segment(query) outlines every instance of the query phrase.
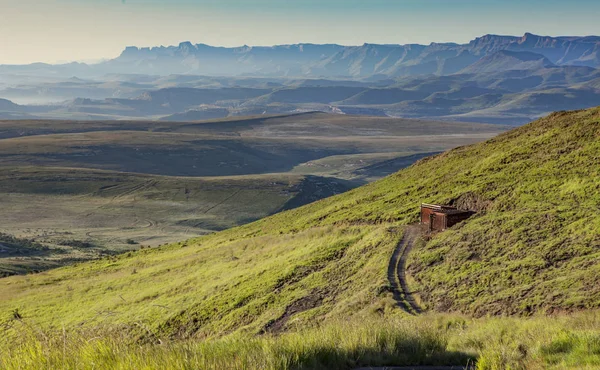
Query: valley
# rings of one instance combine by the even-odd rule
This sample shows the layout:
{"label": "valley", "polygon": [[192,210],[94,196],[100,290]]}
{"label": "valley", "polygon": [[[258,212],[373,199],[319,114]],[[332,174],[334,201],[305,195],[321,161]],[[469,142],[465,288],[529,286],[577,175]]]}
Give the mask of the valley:
{"label": "valley", "polygon": [[0,193],[2,204],[0,212],[0,232],[39,243],[49,249],[42,254],[22,255],[16,250],[4,253],[0,259],[0,275],[29,273],[148,247],[153,247],[223,230],[341,193],[394,172],[432,154],[493,136],[506,128],[493,125],[331,115],[322,112],[291,115],[265,116],[196,122],[112,121],[0,121]]}

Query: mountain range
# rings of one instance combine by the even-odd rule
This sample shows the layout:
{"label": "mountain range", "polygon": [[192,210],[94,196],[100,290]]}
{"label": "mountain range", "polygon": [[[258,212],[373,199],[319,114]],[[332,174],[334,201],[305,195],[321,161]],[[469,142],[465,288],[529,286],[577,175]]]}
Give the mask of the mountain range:
{"label": "mountain range", "polygon": [[[527,33],[523,37],[490,35],[479,37],[466,44],[444,43],[397,45],[366,44],[359,46],[300,44],[265,47],[246,46],[229,48],[182,42],[178,46],[142,47],[129,46],[116,58],[94,65],[79,63],[52,65],[38,63],[25,66],[0,66],[0,72],[22,72],[86,76],[103,75],[109,73],[128,73],[160,75],[179,74],[189,74],[231,76],[281,76],[377,78],[410,76],[431,74],[446,75],[486,70],[486,65],[495,64],[511,70],[538,64],[545,67],[558,66],[571,66],[600,67],[600,36],[576,37],[560,37],[540,36]],[[518,63],[498,63],[498,59],[502,60],[507,58],[515,59]]]}
{"label": "mountain range", "polygon": [[140,119],[188,121],[247,115],[282,114],[315,111],[334,113],[509,124],[523,124],[557,110],[583,109],[600,105],[600,37],[545,37],[527,33],[521,37],[486,35],[466,44],[434,43],[427,45],[369,45],[355,46],[299,44],[268,47],[223,48],[185,42],[177,46],[148,48],[128,47],[117,58],[93,65],[74,63],[60,65],[36,64],[17,66],[0,65],[0,98],[9,100],[0,101],[0,118],[103,119]]}

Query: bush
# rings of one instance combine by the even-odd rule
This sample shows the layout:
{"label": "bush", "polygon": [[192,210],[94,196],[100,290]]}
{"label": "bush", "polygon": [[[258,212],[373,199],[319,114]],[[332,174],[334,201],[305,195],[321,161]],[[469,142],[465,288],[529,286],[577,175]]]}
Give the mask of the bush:
{"label": "bush", "polygon": [[93,243],[77,240],[64,240],[59,242],[56,244],[63,246],[69,246],[78,249],[88,249],[97,247]]}

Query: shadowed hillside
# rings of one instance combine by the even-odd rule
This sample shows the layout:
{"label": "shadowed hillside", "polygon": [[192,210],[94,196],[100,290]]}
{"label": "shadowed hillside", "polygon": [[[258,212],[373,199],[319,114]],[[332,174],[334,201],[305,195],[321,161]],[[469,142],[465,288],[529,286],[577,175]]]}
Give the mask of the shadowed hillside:
{"label": "shadowed hillside", "polygon": [[59,167],[77,167],[174,176],[228,176],[286,172],[303,163],[331,156],[383,152],[399,152],[426,153],[438,151],[487,138],[506,129],[489,125],[368,117],[358,117],[317,113],[221,120],[192,123],[133,122],[8,121],[0,122],[0,165],[18,166],[23,164]]}

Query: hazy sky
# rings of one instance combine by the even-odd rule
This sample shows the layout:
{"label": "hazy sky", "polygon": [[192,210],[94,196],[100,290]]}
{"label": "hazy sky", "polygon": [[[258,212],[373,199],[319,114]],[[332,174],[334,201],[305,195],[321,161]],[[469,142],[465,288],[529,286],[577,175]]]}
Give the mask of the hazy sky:
{"label": "hazy sky", "polygon": [[184,41],[230,46],[249,45],[266,45],[303,42],[348,44],[379,43],[422,43],[450,41],[466,42],[477,36],[489,33],[521,35],[526,32],[548,35],[600,35],[600,0],[594,0],[0,0],[0,63],[18,63],[90,60],[116,57],[126,45],[147,46],[172,45]]}

